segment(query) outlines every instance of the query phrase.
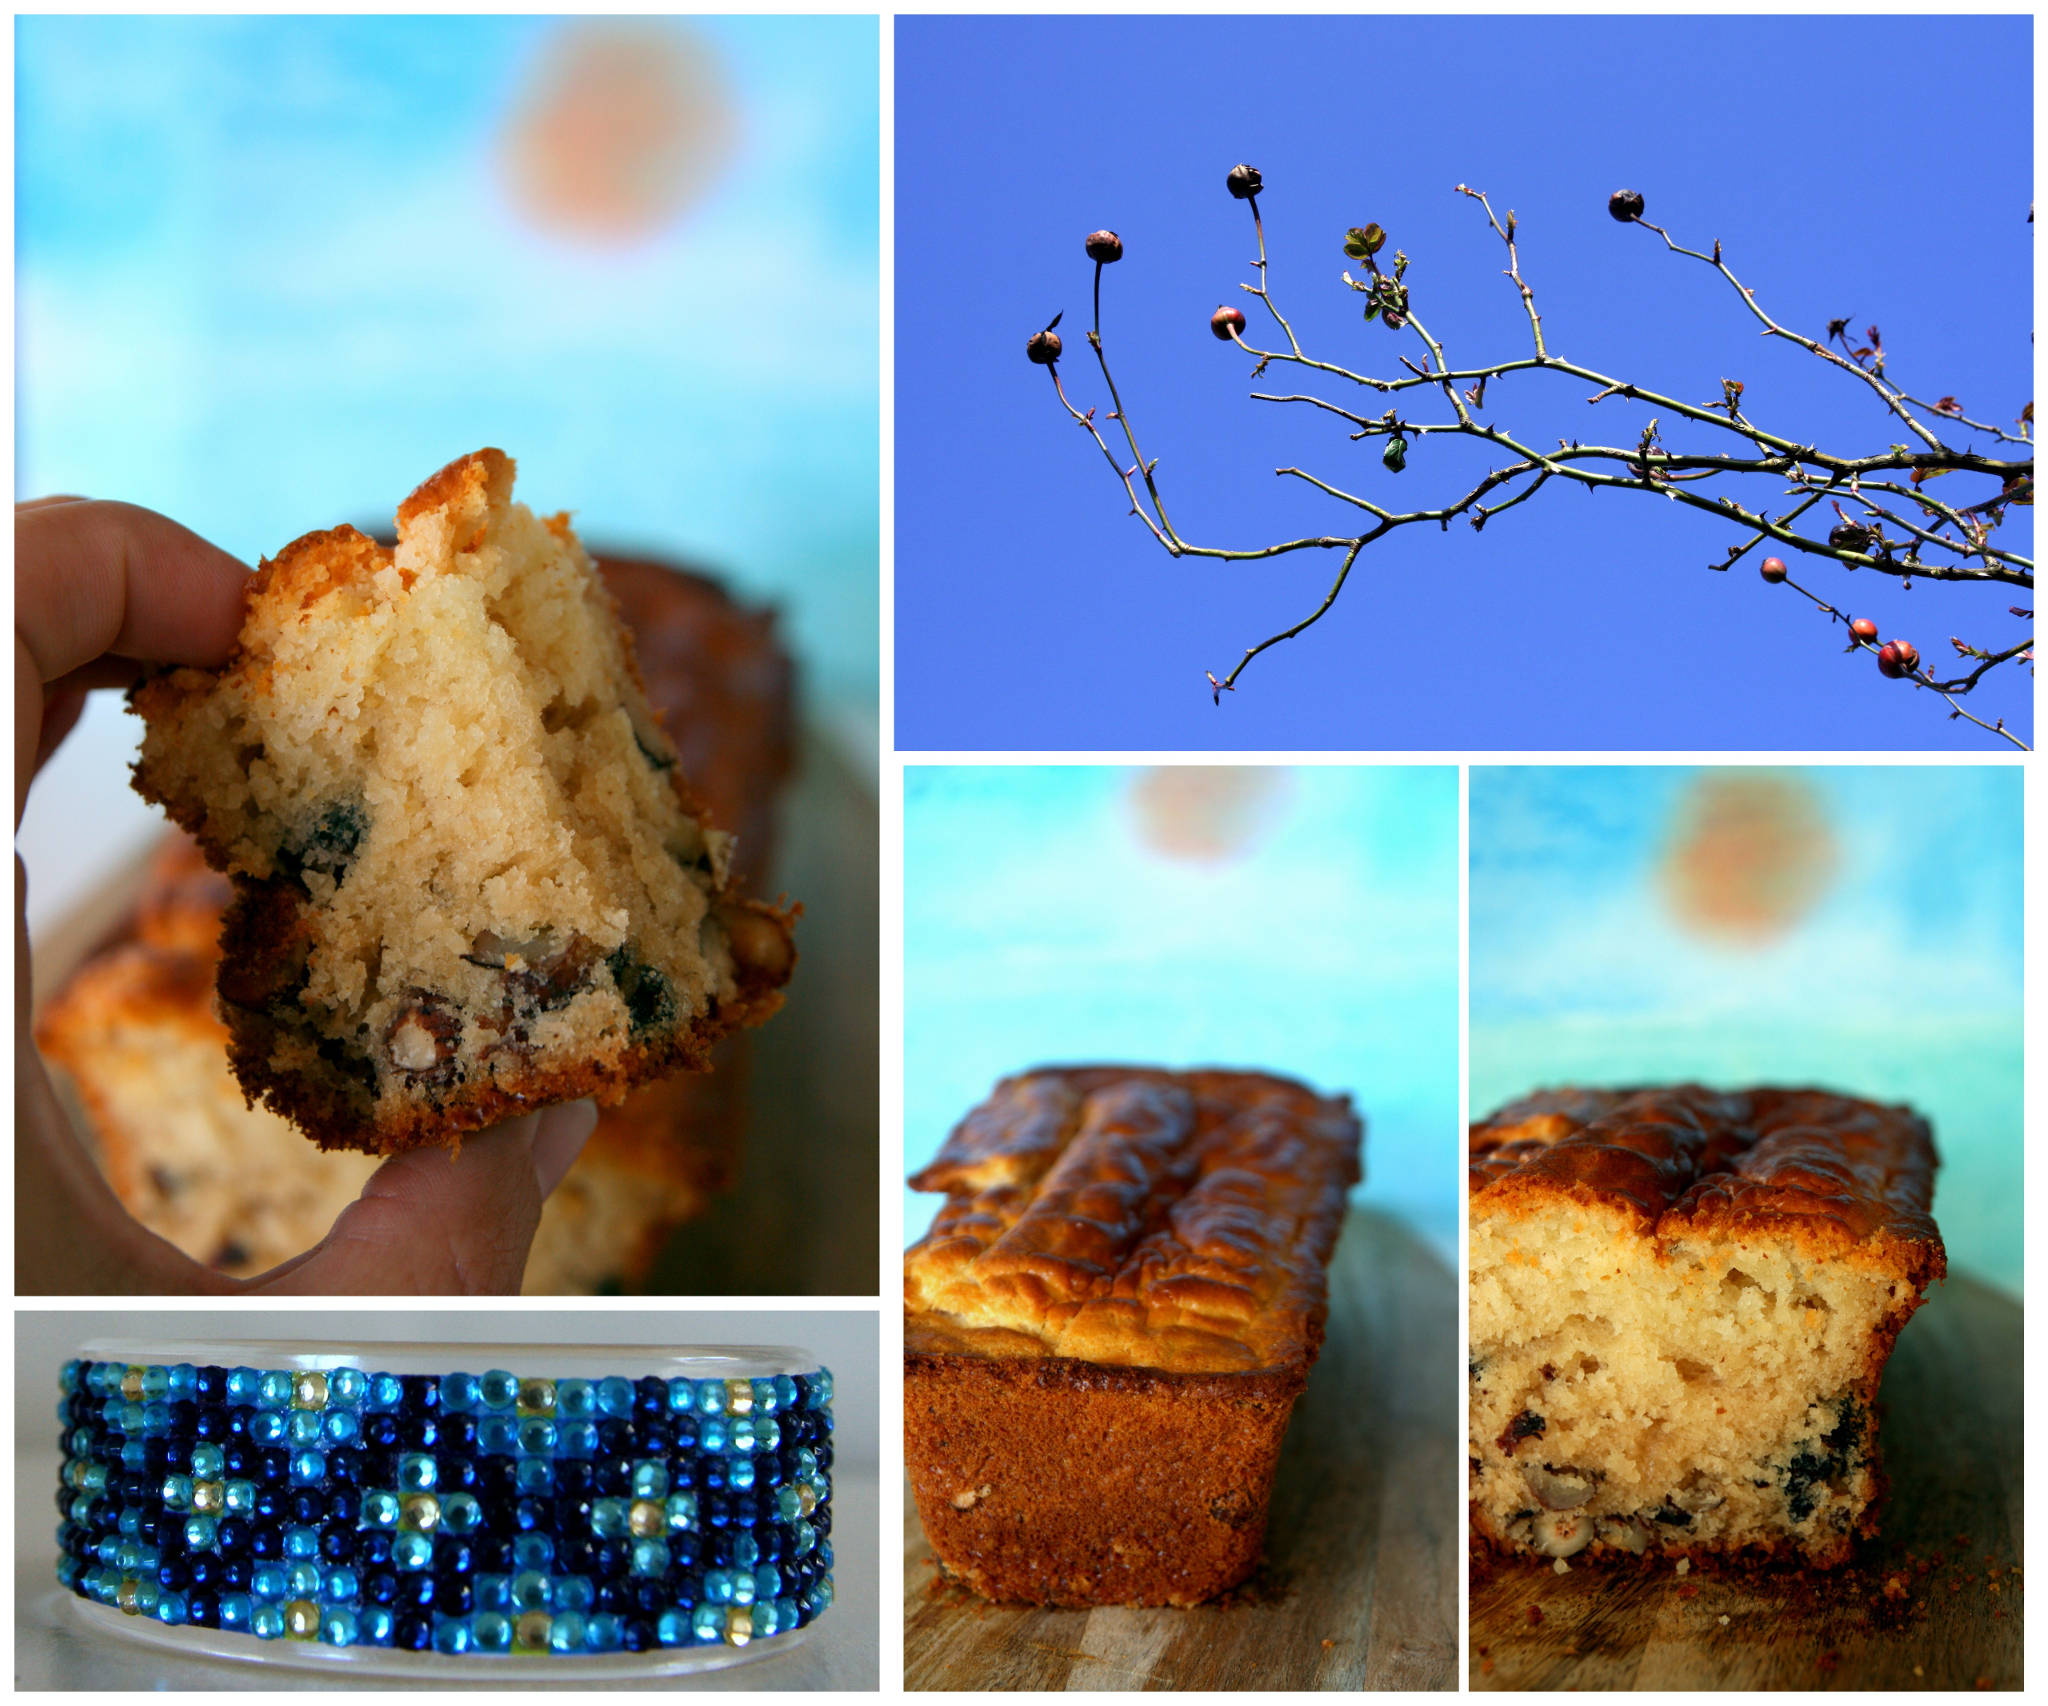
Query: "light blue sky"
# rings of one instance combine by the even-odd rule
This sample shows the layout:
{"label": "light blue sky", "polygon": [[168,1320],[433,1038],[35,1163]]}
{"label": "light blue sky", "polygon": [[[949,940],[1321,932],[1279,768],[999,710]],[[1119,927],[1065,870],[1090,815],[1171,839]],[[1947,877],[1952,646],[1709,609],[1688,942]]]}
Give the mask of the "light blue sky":
{"label": "light blue sky", "polygon": [[493,153],[502,120],[555,43],[561,19],[478,17],[25,18],[17,24],[17,483],[24,494],[66,488],[161,508],[252,561],[312,527],[385,519],[414,484],[452,457],[490,442],[520,460],[520,494],[542,509],[573,508],[587,539],[693,557],[782,604],[816,698],[871,708],[877,684],[879,35],[874,18],[699,18],[679,25],[707,44],[739,111],[739,146],[724,175],[685,221],[635,248],[603,251],[548,237],[514,215]]}

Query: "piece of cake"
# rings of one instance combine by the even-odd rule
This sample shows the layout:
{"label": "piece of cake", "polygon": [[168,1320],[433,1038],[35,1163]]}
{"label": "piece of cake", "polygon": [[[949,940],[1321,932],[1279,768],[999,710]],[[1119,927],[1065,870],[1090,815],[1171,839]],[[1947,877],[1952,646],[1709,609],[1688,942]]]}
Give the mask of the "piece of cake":
{"label": "piece of cake", "polygon": [[1681,1088],[1545,1091],[1475,1124],[1469,1141],[1470,1515],[1476,1536],[1502,1549],[1545,1555],[1738,1553],[1828,1567],[1846,1559],[1857,1536],[1874,1533],[1883,1484],[1877,1453],[1877,1388],[1896,1337],[1946,1263],[1930,1208],[1936,1158],[1927,1123],[1910,1111],[1815,1090],[1766,1088],[1727,1093]]}
{"label": "piece of cake", "polygon": [[1003,1081],[911,1183],[948,1196],[929,1234],[905,1255],[905,1459],[925,1534],[946,1570],[989,1599],[1059,1606],[1198,1604],[1241,1582],[1258,1564],[1283,1433],[1322,1342],[1328,1264],[1359,1169],[1360,1124],[1347,1102],[1262,1073],[1106,1067],[1039,1070]]}
{"label": "piece of cake", "polygon": [[541,520],[511,500],[513,463],[488,449],[449,465],[403,503],[393,550],[346,526],[294,542],[254,577],[237,652],[220,670],[179,669],[144,680],[130,699],[147,724],[135,785],[194,834],[211,862],[234,877],[218,984],[236,1078],[322,1145],[383,1152],[441,1142],[529,1109],[585,1094],[614,1103],[632,1086],[706,1063],[714,1041],[773,1012],[794,962],[789,915],[739,897],[728,884],[728,840],[694,804],[672,746],[648,704],[614,606],[564,516]]}

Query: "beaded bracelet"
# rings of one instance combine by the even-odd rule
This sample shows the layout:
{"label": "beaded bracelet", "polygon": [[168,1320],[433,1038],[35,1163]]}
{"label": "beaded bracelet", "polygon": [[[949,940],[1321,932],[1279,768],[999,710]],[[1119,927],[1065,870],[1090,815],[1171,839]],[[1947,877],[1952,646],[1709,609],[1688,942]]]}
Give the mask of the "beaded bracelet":
{"label": "beaded bracelet", "polygon": [[660,1365],[666,1372],[602,1376],[389,1372],[435,1361],[412,1348],[238,1347],[247,1365],[98,1356],[65,1364],[58,1415],[64,1430],[57,1579],[79,1597],[155,1623],[251,1638],[206,1649],[246,1657],[277,1641],[433,1655],[569,1657],[784,1644],[831,1604],[831,1375],[799,1351],[558,1353],[536,1365],[531,1351],[503,1358],[528,1367]]}

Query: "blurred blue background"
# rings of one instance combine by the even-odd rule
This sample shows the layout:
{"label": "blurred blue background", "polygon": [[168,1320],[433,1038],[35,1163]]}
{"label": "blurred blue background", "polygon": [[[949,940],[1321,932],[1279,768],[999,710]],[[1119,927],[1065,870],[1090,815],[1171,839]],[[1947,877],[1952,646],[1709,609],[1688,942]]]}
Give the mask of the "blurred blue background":
{"label": "blurred blue background", "polygon": [[1474,1118],[1541,1085],[1699,1080],[1716,1086],[1799,1082],[1916,1106],[1932,1122],[1942,1161],[1934,1206],[1953,1267],[2019,1292],[2023,1274],[2022,772],[2016,765],[1798,768],[1473,767],[1470,784],[1470,1083]]}
{"label": "blurred blue background", "polygon": [[[387,526],[400,499],[447,460],[489,443],[518,459],[518,495],[543,513],[568,507],[589,544],[695,562],[781,610],[810,713],[872,777],[879,683],[879,35],[874,17],[591,20],[536,17],[122,17],[24,17],[16,29],[17,492],[115,496],[165,511],[252,563],[304,532],[342,522]],[[145,833],[151,817],[124,785],[137,725],[103,694],[48,773],[25,833],[42,916],[94,874],[92,857],[38,857],[80,819],[108,825],[108,841]]]}
{"label": "blurred blue background", "polygon": [[544,511],[572,507],[586,539],[691,557],[784,604],[815,694],[872,701],[877,686],[879,37],[875,18],[699,18],[686,21],[463,17],[44,17],[17,23],[18,489],[116,496],[162,509],[253,562],[307,529],[388,519],[411,487],[458,454],[494,443],[520,461],[519,494]]}
{"label": "blurred blue background", "polygon": [[[1456,1251],[1459,1174],[1457,772],[1445,767],[1165,768],[1149,771],[1067,766],[910,767],[905,770],[905,1173],[935,1155],[947,1132],[1005,1076],[1036,1066],[1104,1062],[1265,1069],[1352,1096],[1366,1123],[1364,1200],[1402,1215],[1449,1255]],[[905,1192],[905,1239],[921,1237],[942,1198]]]}
{"label": "blurred blue background", "polygon": [[[1407,528],[1368,548],[1329,617],[1255,661],[1218,710],[1203,677],[1315,608],[1337,567],[1328,552],[1242,565],[1170,559],[1128,511],[1115,477],[1024,356],[1025,338],[1063,309],[1064,377],[1077,408],[1111,406],[1086,340],[1091,280],[1083,233],[1117,229],[1127,256],[1104,273],[1104,333],[1119,387],[1183,536],[1233,548],[1355,528],[1356,511],[1272,470],[1293,464],[1378,502],[1414,509],[1459,495],[1498,458],[1458,441],[1417,441],[1398,477],[1335,416],[1246,394],[1308,391],[1348,404],[1341,382],[1280,366],[1252,385],[1247,358],[1211,338],[1208,317],[1253,279],[1251,220],[1222,184],[1235,161],[1260,166],[1273,293],[1310,353],[1371,374],[1393,373],[1413,337],[1368,324],[1340,276],[1345,228],[1376,220],[1409,255],[1414,307],[1455,361],[1523,356],[1530,336],[1500,248],[1460,181],[1520,215],[1520,256],[1554,353],[1699,404],[1737,377],[1754,418],[1839,449],[1879,450],[1903,435],[1866,387],[1758,331],[1722,278],[1607,215],[1608,193],[1626,185],[1689,247],[1723,241],[1736,274],[1783,323],[1819,335],[1835,316],[1881,327],[1893,377],[1924,398],[1955,394],[1976,418],[2009,424],[2032,395],[2032,19],[2013,17],[1220,17],[903,17],[897,25],[897,743],[906,749],[2004,749],[1926,693],[1886,680],[1796,593],[1761,582],[1754,554],[1728,575],[1707,571],[1737,537],[1714,519],[1636,495],[1551,489],[1487,527]],[[2013,589],[1917,587],[1812,563],[1794,577],[1944,660],[1950,634],[1998,650],[2022,637]],[[1485,415],[1541,444],[1568,434],[1630,445],[1653,411],[1563,377],[1517,376],[1488,389]],[[2030,732],[2032,678],[2011,669],[1972,706]],[[1977,141],[1929,147],[1927,126],[1966,115]],[[2031,510],[2019,510],[2000,539],[2030,553]],[[1702,431],[1664,420],[1667,445],[1696,444]]]}

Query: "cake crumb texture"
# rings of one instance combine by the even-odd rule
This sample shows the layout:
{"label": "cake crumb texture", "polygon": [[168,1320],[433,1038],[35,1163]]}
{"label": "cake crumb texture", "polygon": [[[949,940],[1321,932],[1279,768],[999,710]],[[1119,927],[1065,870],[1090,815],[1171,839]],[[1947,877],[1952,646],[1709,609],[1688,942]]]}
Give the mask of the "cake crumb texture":
{"label": "cake crumb texture", "polygon": [[513,462],[489,449],[450,463],[400,506],[395,549],[345,527],[296,540],[254,576],[237,651],[220,670],[169,670],[140,683],[130,700],[147,725],[135,785],[188,829],[236,890],[223,927],[219,997],[241,1086],[325,1146],[383,1152],[439,1142],[532,1108],[586,1094],[613,1104],[633,1085],[706,1063],[714,1041],[773,1012],[794,964],[790,913],[741,898],[729,885],[731,844],[695,802],[672,744],[648,702],[614,605],[564,518],[541,520],[512,499]]}

